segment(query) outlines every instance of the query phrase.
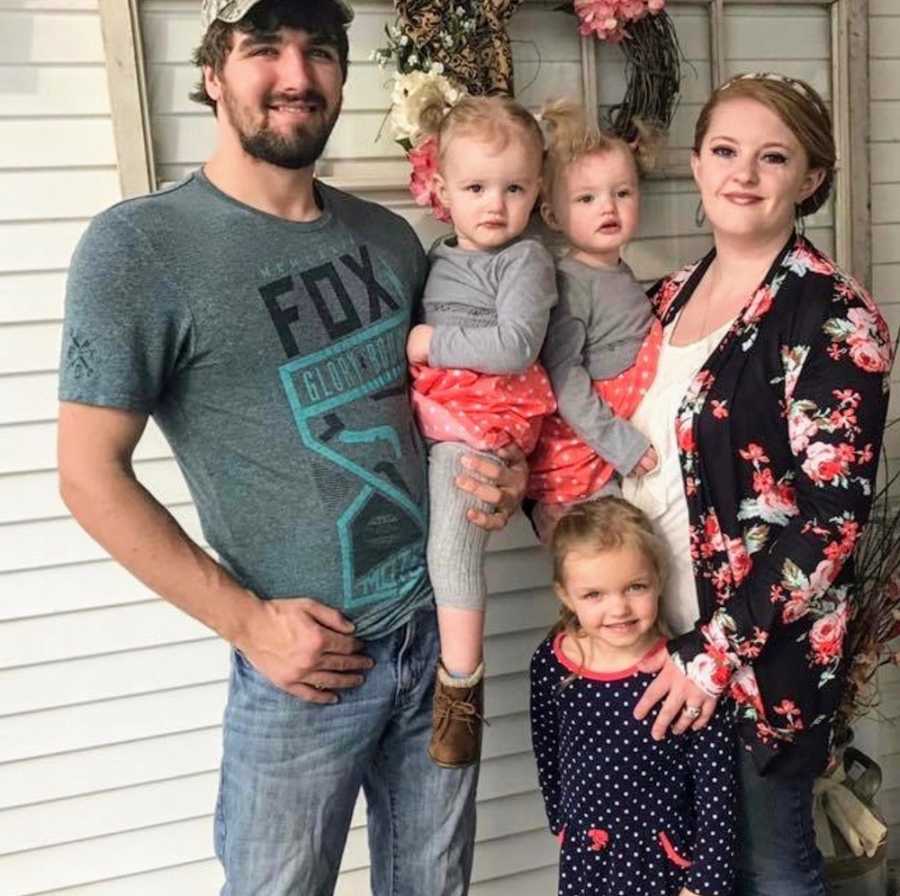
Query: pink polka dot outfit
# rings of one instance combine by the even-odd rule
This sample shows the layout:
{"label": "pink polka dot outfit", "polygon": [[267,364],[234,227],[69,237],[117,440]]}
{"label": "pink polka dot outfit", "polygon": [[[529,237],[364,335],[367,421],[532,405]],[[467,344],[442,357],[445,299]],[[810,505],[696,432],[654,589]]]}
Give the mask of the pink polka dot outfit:
{"label": "pink polka dot outfit", "polygon": [[521,239],[495,251],[471,251],[459,249],[452,238],[436,245],[430,252],[431,268],[423,299],[424,322],[434,327],[427,365],[411,366],[412,404],[423,435],[432,440],[461,442],[477,450],[494,451],[513,442],[529,454],[536,444],[544,417],[555,410],[556,402],[547,375],[537,359],[546,332],[550,311],[557,298],[552,256],[536,239]]}
{"label": "pink polka dot outfit", "polygon": [[551,315],[546,341],[541,356],[558,402],[558,414],[546,418],[536,450],[529,459],[530,475],[528,495],[545,505],[556,506],[583,501],[617,486],[617,478],[629,474],[651,444],[628,420],[654,379],[661,343],[661,330],[648,300],[629,267],[622,261],[614,268],[596,268],[568,256],[557,262],[558,303]]}
{"label": "pink polka dot outfit", "polygon": [[[529,459],[529,497],[550,504],[575,503],[600,492],[616,473],[615,467],[579,436],[559,414],[552,414],[545,419],[537,447]],[[653,381],[660,353],[662,329],[658,321],[654,320],[633,365],[611,380],[593,380],[592,384],[598,398],[606,404],[619,419],[629,420]]]}
{"label": "pink polka dot outfit", "polygon": [[[701,896],[730,896],[734,882],[735,836],[735,743],[730,711],[722,703],[706,728],[655,742],[649,734],[659,705],[642,722],[635,719],[632,711],[653,676],[632,667],[612,674],[581,670],[562,652],[563,634],[544,640],[531,660],[531,729],[539,780],[551,831],[561,840],[558,896],[677,896],[684,886]],[[665,648],[662,639],[649,653]]]}
{"label": "pink polka dot outfit", "polygon": [[488,594],[483,566],[488,533],[468,521],[469,510],[491,511],[485,503],[454,485],[464,455],[475,449],[490,455],[513,442],[528,454],[537,441],[544,416],[557,407],[547,375],[537,361],[557,295],[553,258],[539,241],[523,237],[493,251],[460,250],[454,236],[435,244],[430,253],[431,266],[422,301],[423,322],[432,327],[427,364],[411,367],[411,403],[421,430],[429,441],[429,516],[427,558],[430,579],[437,607],[482,611]]}
{"label": "pink polka dot outfit", "polygon": [[423,435],[435,441],[459,441],[482,451],[494,451],[512,442],[528,455],[536,446],[544,417],[556,409],[556,403],[547,375],[538,363],[517,375],[497,375],[483,374],[467,369],[444,369],[415,365],[411,368],[413,409]]}

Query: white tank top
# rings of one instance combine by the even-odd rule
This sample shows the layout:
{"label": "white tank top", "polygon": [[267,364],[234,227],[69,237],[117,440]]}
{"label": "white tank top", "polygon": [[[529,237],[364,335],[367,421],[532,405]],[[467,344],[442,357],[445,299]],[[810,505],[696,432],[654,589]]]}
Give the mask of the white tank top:
{"label": "white tank top", "polygon": [[684,489],[675,432],[675,421],[679,407],[689,385],[732,324],[730,320],[706,337],[684,346],[672,346],[671,337],[681,313],[665,327],[656,377],[631,419],[636,428],[649,438],[660,459],[656,469],[640,478],[626,477],[622,483],[623,496],[646,513],[669,546],[669,577],[660,608],[660,615],[674,637],[693,628],[699,616],[698,596],[691,563],[688,507]]}

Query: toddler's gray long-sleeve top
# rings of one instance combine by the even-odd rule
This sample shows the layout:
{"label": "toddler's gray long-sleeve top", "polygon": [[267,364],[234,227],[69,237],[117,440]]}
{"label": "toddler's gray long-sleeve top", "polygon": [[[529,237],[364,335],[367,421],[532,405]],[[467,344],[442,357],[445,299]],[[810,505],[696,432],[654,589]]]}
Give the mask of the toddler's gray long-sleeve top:
{"label": "toddler's gray long-sleeve top", "polygon": [[496,251],[471,251],[457,248],[454,237],[437,243],[428,254],[431,266],[423,298],[424,323],[434,326],[429,352],[429,366],[445,368],[465,368],[488,374],[519,374],[536,362],[546,333],[550,312],[557,300],[553,257],[536,239],[522,238]]}
{"label": "toddler's gray long-sleeve top", "polygon": [[541,358],[550,378],[558,404],[558,413],[587,444],[614,466],[621,476],[630,473],[650,445],[648,439],[626,420],[618,418],[593,388],[592,381],[612,379],[633,365],[653,318],[651,305],[628,265],[622,262],[614,269],[597,269],[566,256],[557,265],[557,284],[559,300],[551,315],[546,341]]}

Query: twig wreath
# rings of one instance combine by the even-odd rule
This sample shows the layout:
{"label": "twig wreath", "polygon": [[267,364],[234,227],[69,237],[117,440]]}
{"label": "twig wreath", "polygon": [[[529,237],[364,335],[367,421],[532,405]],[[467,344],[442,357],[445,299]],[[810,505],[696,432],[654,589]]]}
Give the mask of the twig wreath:
{"label": "twig wreath", "polygon": [[[522,0],[457,0],[451,3],[434,0],[395,0],[396,21],[385,28],[387,44],[373,52],[372,58],[383,67],[394,66],[392,104],[388,120],[395,140],[406,152],[411,165],[410,190],[418,205],[429,206],[439,220],[450,220],[433,190],[432,179],[437,167],[437,144],[435,138],[424,133],[420,120],[421,110],[439,100],[448,110],[465,95],[513,94],[513,66],[507,24]],[[626,58],[626,92],[621,102],[614,105],[605,117],[604,127],[633,144],[640,139],[655,143],[668,132],[679,96],[681,53],[674,26],[665,9],[665,0],[577,0],[556,8],[576,15],[581,34],[619,45]]]}

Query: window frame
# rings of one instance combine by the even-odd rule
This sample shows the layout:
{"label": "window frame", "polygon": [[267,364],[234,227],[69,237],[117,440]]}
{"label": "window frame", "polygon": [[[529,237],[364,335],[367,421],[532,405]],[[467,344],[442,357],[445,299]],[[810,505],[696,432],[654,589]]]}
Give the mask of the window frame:
{"label": "window frame", "polygon": [[[870,286],[872,267],[871,253],[870,170],[869,147],[868,0],[668,0],[669,6],[689,6],[705,8],[709,10],[711,83],[716,85],[724,82],[727,51],[725,23],[725,6],[747,6],[760,8],[780,6],[808,6],[828,9],[831,21],[831,68],[833,125],[837,154],[834,196],[835,260],[841,268],[850,272],[865,285]],[[589,36],[581,38],[583,93],[585,106],[597,124],[598,99],[597,40]],[[689,166],[664,166],[657,179],[691,179]],[[851,84],[858,95],[866,96],[866,102],[851,104]]]}
{"label": "window frame", "polygon": [[[725,6],[812,6],[828,8],[831,16],[832,96],[835,138],[838,158],[835,185],[835,253],[837,263],[867,285],[871,284],[871,237],[869,145],[868,0],[681,0],[669,0],[670,6],[697,6],[709,9],[711,77],[714,84],[722,83],[727,54],[725,26]],[[98,0],[104,42],[114,134],[122,193],[125,197],[150,192],[158,187],[151,132],[144,49],[141,32],[139,0]],[[586,107],[596,114],[598,90],[595,39],[583,36],[581,43],[583,95]],[[403,182],[361,183],[335,178],[335,185],[349,190],[384,191],[403,190]],[[690,171],[678,168],[663,170],[664,178],[690,177]],[[856,94],[866,97],[866,102],[850,104],[851,85]]]}

